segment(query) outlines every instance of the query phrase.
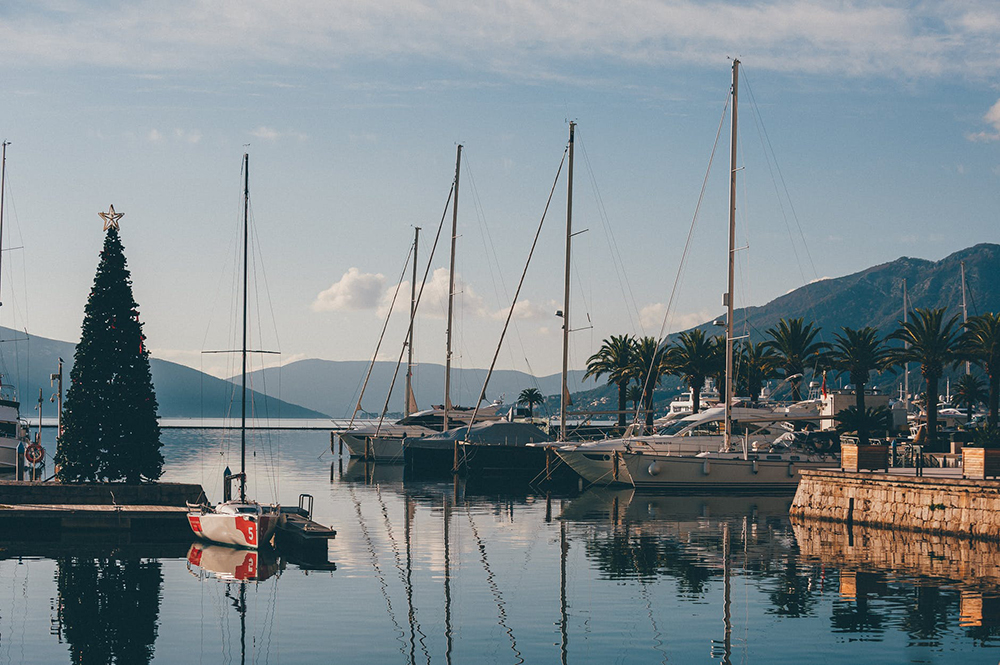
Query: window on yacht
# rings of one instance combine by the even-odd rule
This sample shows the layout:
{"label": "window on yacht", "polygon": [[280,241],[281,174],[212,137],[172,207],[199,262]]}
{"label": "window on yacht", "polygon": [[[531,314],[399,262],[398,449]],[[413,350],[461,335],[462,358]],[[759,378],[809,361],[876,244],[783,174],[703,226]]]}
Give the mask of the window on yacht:
{"label": "window on yacht", "polygon": [[688,436],[715,436],[721,433],[721,421],[709,421],[698,425],[685,434]]}

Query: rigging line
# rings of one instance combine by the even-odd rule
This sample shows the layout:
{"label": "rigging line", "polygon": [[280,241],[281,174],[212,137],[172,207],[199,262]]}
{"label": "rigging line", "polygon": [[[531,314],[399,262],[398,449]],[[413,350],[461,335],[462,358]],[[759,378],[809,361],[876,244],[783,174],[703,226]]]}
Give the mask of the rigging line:
{"label": "rigging line", "polygon": [[745,255],[742,263],[736,261],[736,266],[740,273],[740,280],[744,295],[744,301],[746,305],[742,308],[743,318],[743,334],[747,332],[749,313],[749,305],[752,301],[751,297],[749,252],[750,246],[749,235],[749,188],[748,183],[749,177],[745,161],[746,152],[743,147],[742,132],[738,137],[740,152],[743,162],[742,167],[745,174],[741,182],[744,204],[740,211],[742,223],[739,227],[743,234]]}
{"label": "rigging line", "polygon": [[[802,243],[811,267],[814,278],[819,277],[816,269],[797,214],[793,204],[781,169],[777,162],[776,156],[768,134],[761,118],[760,117],[761,128],[771,154],[774,159],[774,163],[793,217],[796,223]],[[744,67],[742,71],[747,88],[750,94],[753,107],[757,108],[755,97]],[[755,114],[759,117],[759,111]]]}
{"label": "rigging line", "polygon": [[[464,163],[472,191],[474,205],[480,225],[480,233],[484,248],[488,258],[487,262],[495,295],[497,299],[498,307],[502,307],[502,303],[510,300],[508,292],[490,229],[485,216],[475,179],[471,167],[471,162],[466,153]],[[527,355],[523,341],[516,320],[514,320],[514,328],[523,357]],[[499,277],[500,285],[503,291],[503,300],[497,288],[497,279],[494,275],[493,266],[494,262],[497,269],[496,273]],[[516,366],[513,350],[509,350],[510,359],[512,367]],[[539,387],[535,377],[531,377],[535,388]],[[492,262],[488,260],[492,257]]]}
{"label": "rigging line", "polygon": [[[257,321],[257,330],[260,336],[261,347],[263,345],[263,328],[261,320],[260,293],[260,281],[257,274],[258,262],[264,283],[265,297],[270,305],[270,298],[267,285],[266,272],[254,213],[251,206],[250,213],[250,221],[253,268],[254,302],[254,314]],[[270,427],[257,434],[256,440],[267,456],[270,462],[267,476],[276,502],[278,495],[277,468],[275,460]],[[259,373],[262,385],[263,413],[263,421],[270,424],[269,403],[266,381],[266,373],[265,360],[261,357]],[[275,321],[274,325],[276,341],[280,353],[280,345],[277,340],[277,330]],[[255,372],[251,372],[250,378],[251,390],[254,383],[253,379]],[[253,402],[253,392],[251,392],[252,411],[256,412]],[[273,305],[271,308],[272,322],[274,322]]]}
{"label": "rigging line", "polygon": [[[484,398],[487,387],[492,374],[510,322],[534,252],[557,184],[569,149],[568,144],[563,154],[540,220],[511,305],[494,355],[480,394],[474,409],[468,432],[470,432],[479,410],[480,405]],[[563,324],[569,326],[568,319]]]}
{"label": "rigging line", "polygon": [[762,127],[762,120],[759,116],[759,110],[753,97],[752,91],[747,83],[747,88],[750,93],[751,107],[751,116],[758,134],[767,167],[771,178],[780,212],[787,231],[791,248],[803,283],[808,281],[797,247],[785,207],[785,202],[781,195],[775,175],[775,169],[776,165],[772,165],[772,159],[765,142],[765,134]]}
{"label": "rigging line", "polygon": [[[673,307],[690,248],[695,228],[707,187],[709,177],[731,99],[731,88],[726,98],[719,125],[702,185],[682,253],[677,272],[660,328],[657,346],[662,343],[667,327],[668,318]],[[656,354],[654,354],[644,380],[643,393],[648,389],[655,389],[655,386],[648,386],[653,374],[653,365],[656,359]],[[644,405],[636,406],[635,422],[639,422]]]}
{"label": "rigging line", "polygon": [[[418,295],[413,305],[409,323],[413,324],[423,293],[443,227],[452,198],[455,192],[455,181],[453,180],[442,215],[428,259]],[[398,370],[406,350],[406,342],[404,341],[397,361],[395,373],[387,395],[385,404],[377,424],[375,436],[378,437],[386,413]]]}
{"label": "rigging line", "polygon": [[414,243],[411,243],[409,247],[403,267],[387,313],[385,318],[384,325],[377,343],[356,404],[349,423],[348,430],[352,427],[357,414],[361,409],[362,400],[379,353],[380,348],[385,335],[398,294],[404,280],[409,263],[414,251]]}
{"label": "rigging line", "polygon": [[[632,309],[626,307],[632,329],[636,330],[636,322],[632,319],[633,308],[638,318],[639,309],[627,275],[626,267],[609,220],[600,190],[579,127],[576,129],[576,140],[582,151],[584,159],[591,182],[599,214],[606,239],[612,251],[612,262],[619,285],[624,299],[631,300]],[[644,336],[645,332],[640,319],[638,328]]]}

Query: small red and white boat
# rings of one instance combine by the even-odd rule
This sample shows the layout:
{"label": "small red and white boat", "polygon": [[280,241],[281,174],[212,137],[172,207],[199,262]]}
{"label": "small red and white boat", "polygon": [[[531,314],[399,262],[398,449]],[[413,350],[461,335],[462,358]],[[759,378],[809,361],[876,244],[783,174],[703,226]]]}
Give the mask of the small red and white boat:
{"label": "small red and white boat", "polygon": [[194,534],[199,538],[213,542],[243,548],[256,549],[269,543],[272,536],[279,523],[281,516],[279,506],[267,506],[252,502],[233,500],[215,506],[201,505],[189,509],[188,520]]}

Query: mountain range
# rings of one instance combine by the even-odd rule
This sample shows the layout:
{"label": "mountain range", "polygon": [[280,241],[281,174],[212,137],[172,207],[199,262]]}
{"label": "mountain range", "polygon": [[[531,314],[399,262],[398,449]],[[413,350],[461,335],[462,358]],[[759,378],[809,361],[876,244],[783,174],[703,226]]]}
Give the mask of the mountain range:
{"label": "mountain range", "polygon": [[[57,391],[49,376],[57,372],[60,357],[64,360],[63,379],[64,390],[68,389],[75,348],[75,344],[46,338],[0,327],[0,369],[3,385],[15,387],[22,404],[21,417],[31,417],[40,391],[45,401],[42,406],[42,416],[55,416],[55,407],[47,399]],[[235,384],[180,364],[156,358],[150,358],[151,371],[159,409],[159,416],[167,418],[197,417],[218,418],[239,413],[238,396]],[[250,389],[247,400],[252,399],[257,413],[265,413],[272,417],[295,418],[322,418],[324,414]]]}
{"label": "mountain range", "polygon": [[[737,309],[734,318],[737,334],[748,333],[752,339],[764,339],[767,329],[783,318],[802,317],[820,327],[827,342],[841,326],[856,327],[871,325],[887,335],[902,317],[903,285],[905,279],[910,307],[945,308],[956,315],[962,311],[961,266],[965,266],[969,315],[1000,310],[1000,245],[983,243],[954,253],[938,262],[906,257],[845,276],[818,280],[760,306]],[[252,373],[251,386],[268,386],[269,397],[251,390],[257,412],[285,418],[345,417],[352,414],[369,362],[307,359]],[[150,361],[161,417],[222,417],[234,411],[235,382],[210,376],[193,368],[156,358]],[[30,415],[28,402],[41,391],[46,397],[54,393],[48,376],[56,371],[59,357],[65,359],[64,386],[68,383],[75,345],[0,327],[3,383],[16,386],[22,399],[24,415]],[[494,373],[486,396],[489,401],[504,395],[507,403],[514,401],[520,391],[533,386],[549,397],[559,395],[559,375],[535,377],[521,371],[499,370]],[[415,395],[420,408],[442,403],[444,367],[436,364],[422,364],[415,368]],[[569,383],[577,408],[596,404],[610,406],[610,388],[593,380],[583,381],[584,370],[570,371]],[[379,361],[374,366],[362,407],[368,412],[380,412],[396,365]],[[486,369],[453,369],[453,404],[471,405],[479,394]],[[400,370],[389,411],[398,411],[402,399],[405,367]],[[662,400],[678,390],[676,381],[668,381],[660,392]],[[715,335],[719,330],[710,321],[698,326]],[[45,404],[42,415],[54,415],[54,406]],[[897,379],[883,376],[883,384]]]}

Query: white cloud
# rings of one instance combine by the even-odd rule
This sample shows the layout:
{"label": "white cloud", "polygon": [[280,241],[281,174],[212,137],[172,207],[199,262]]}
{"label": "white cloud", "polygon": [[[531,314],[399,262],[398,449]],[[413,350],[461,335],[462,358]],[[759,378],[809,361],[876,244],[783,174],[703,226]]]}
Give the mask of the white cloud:
{"label": "white cloud", "polygon": [[306,139],[307,135],[303,133],[292,131],[282,131],[266,126],[260,126],[249,132],[253,136],[262,139],[266,141],[273,142],[283,138],[291,138],[301,141]]}
{"label": "white cloud", "polygon": [[355,267],[351,267],[338,281],[319,294],[311,305],[311,309],[316,312],[327,311],[361,310],[374,309],[379,305],[384,287],[385,277],[379,273],[362,273]]}
{"label": "white cloud", "polygon": [[968,134],[967,139],[974,142],[991,142],[1000,140],[1000,99],[986,112],[982,119],[988,124],[993,127],[993,131],[982,131],[975,133]]}
{"label": "white cloud", "polygon": [[261,126],[249,132],[251,135],[258,138],[269,141],[275,141],[280,137],[280,133],[274,129],[265,126]]}
{"label": "white cloud", "polygon": [[174,137],[181,141],[193,144],[198,144],[201,140],[202,136],[200,132],[196,130],[186,130],[178,128],[174,130]]}
{"label": "white cloud", "polygon": [[[554,316],[557,309],[562,309],[554,300],[544,305],[533,303],[529,300],[522,300],[517,303],[514,309],[513,319],[518,319],[522,320],[531,319],[539,319]],[[499,320],[505,320],[511,308],[505,307],[493,313],[492,317]]]}
{"label": "white cloud", "polygon": [[148,132],[147,139],[152,143],[161,143],[163,140],[163,136],[157,129],[153,129]]}
{"label": "white cloud", "polygon": [[[449,289],[449,271],[445,268],[436,268],[425,286],[421,298],[419,315],[430,318],[445,318],[447,314],[447,305]],[[466,283],[460,274],[456,272],[455,283],[455,305],[456,311],[462,311],[465,316],[489,316],[489,312],[485,306],[483,299],[475,291],[472,286]]]}
{"label": "white cloud", "polygon": [[[711,319],[713,314],[706,310],[683,314],[672,313],[667,322],[666,332],[671,333],[683,331],[702,324]],[[654,303],[640,308],[639,316],[642,327],[651,335],[658,336],[667,309],[664,303]]]}
{"label": "white cloud", "polygon": [[[970,0],[932,3],[889,0],[875,4],[849,0],[832,3],[821,0],[762,0],[754,3],[687,0],[631,0],[624,12],[620,4],[599,0],[577,0],[569,12],[566,3],[517,0],[478,3],[461,0],[369,0],[305,0],[290,5],[262,0],[245,0],[239,3],[208,0],[179,0],[168,3],[141,0],[131,3],[60,3],[60,12],[47,10],[47,3],[27,4],[0,23],[0,55],[9,61],[28,61],[37,65],[104,66],[153,71],[212,68],[237,62],[247,64],[246,43],[255,44],[249,57],[260,63],[337,67],[359,58],[396,61],[407,56],[464,63],[479,61],[486,67],[515,76],[557,77],[580,58],[673,67],[701,64],[721,65],[723,54],[741,54],[758,69],[850,75],[943,76],[955,73],[981,78],[994,71],[1000,11],[992,0]],[[113,24],[115,39],[93,48],[94,36],[103,34]]]}
{"label": "white cloud", "polygon": [[641,308],[639,314],[640,323],[643,329],[648,330],[654,330],[658,331],[663,322],[663,320],[666,310],[666,305],[662,303],[654,303]]}

